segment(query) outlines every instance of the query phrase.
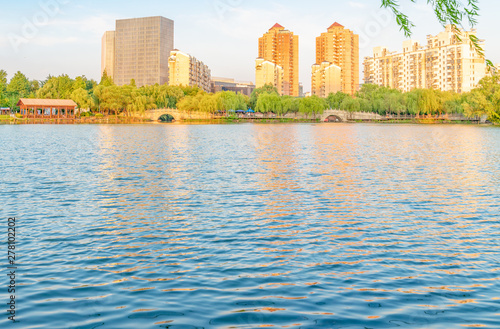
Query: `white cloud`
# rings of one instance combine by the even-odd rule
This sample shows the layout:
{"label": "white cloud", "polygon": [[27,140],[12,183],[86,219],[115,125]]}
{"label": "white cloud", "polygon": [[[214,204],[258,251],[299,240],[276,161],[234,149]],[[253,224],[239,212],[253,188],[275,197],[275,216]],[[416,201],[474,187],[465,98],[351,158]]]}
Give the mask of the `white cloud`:
{"label": "white cloud", "polygon": [[349,6],[356,8],[365,8],[366,6],[365,4],[357,2],[351,1],[348,2]]}
{"label": "white cloud", "polygon": [[49,21],[45,26],[50,27],[61,29],[74,31],[83,32],[88,36],[89,33],[94,34],[92,35],[102,36],[105,31],[112,30],[114,29],[116,17],[108,15],[100,15],[96,16],[92,16],[80,18],[76,20],[58,19],[54,19]]}
{"label": "white cloud", "polygon": [[47,47],[56,46],[54,45],[73,44],[81,42],[78,38],[74,37],[64,37],[46,36],[42,36],[40,37],[34,38],[30,43],[35,45]]}

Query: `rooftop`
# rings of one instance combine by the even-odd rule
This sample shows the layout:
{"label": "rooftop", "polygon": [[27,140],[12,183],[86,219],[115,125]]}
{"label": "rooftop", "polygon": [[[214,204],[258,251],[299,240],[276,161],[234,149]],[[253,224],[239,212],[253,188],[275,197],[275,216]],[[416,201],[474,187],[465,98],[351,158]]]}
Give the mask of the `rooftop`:
{"label": "rooftop", "polygon": [[341,28],[345,27],[337,22],[333,23],[328,29],[331,29],[335,27],[341,27]]}
{"label": "rooftop", "polygon": [[46,106],[50,107],[51,106],[72,107],[76,107],[77,105],[73,100],[59,99],[33,99],[21,98],[18,103],[18,106],[22,104],[26,106]]}

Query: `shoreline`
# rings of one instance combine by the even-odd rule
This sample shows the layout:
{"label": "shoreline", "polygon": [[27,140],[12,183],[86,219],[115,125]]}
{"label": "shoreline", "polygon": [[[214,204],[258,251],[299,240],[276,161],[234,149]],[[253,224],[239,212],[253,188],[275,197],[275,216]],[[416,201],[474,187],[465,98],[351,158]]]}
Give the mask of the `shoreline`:
{"label": "shoreline", "polygon": [[34,119],[22,118],[0,118],[0,125],[58,124],[92,125],[107,124],[196,124],[243,124],[247,123],[270,124],[300,124],[307,123],[335,125],[341,123],[350,123],[354,124],[359,123],[399,124],[449,124],[454,125],[458,124],[484,126],[498,126],[494,123],[479,123],[472,120],[468,121],[464,121],[426,118],[416,119],[406,119],[368,120],[351,120],[340,122],[324,122],[319,119],[289,118],[267,118],[263,119],[257,118],[229,118],[207,119],[185,119],[172,122],[165,122],[155,121],[141,117],[104,116],[99,118],[89,117],[70,119],[48,119],[38,118]]}

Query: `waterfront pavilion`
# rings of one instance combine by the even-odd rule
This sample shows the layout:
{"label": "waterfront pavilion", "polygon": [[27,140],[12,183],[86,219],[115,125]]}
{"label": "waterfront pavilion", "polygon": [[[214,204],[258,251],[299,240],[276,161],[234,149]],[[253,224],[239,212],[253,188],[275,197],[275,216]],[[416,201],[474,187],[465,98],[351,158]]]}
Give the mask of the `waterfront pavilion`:
{"label": "waterfront pavilion", "polygon": [[77,104],[73,100],[53,99],[31,99],[21,98],[17,104],[20,108],[20,113],[23,118],[75,118]]}
{"label": "waterfront pavilion", "polygon": [[11,109],[10,108],[6,108],[2,107],[1,109],[0,107],[0,115],[9,115],[11,113]]}

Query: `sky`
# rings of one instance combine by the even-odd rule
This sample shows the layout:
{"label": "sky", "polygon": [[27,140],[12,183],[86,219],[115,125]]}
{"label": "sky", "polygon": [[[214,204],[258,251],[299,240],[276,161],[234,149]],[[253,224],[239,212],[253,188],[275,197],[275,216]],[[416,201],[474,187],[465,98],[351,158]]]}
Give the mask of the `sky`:
{"label": "sky", "polygon": [[[393,51],[402,51],[402,41],[407,39],[396,24],[394,16],[387,10],[380,8],[381,0],[345,0],[309,1],[289,0],[285,1],[261,0],[193,0],[189,1],[159,0],[124,1],[110,0],[26,0],[20,1],[0,0],[2,18],[0,22],[0,69],[6,70],[10,78],[19,70],[30,79],[44,80],[50,75],[68,74],[72,78],[82,75],[100,81],[101,39],[105,31],[114,30],[116,19],[153,16],[163,16],[173,20],[175,25],[174,47],[195,57],[209,66],[213,76],[255,82],[255,60],[258,55],[258,39],[277,22],[299,36],[299,79],[304,85],[304,91],[310,91],[311,67],[315,62],[315,38],[336,21],[360,36],[360,76],[362,76],[363,57],[373,55],[373,47],[384,46]],[[486,57],[496,63],[500,63],[500,37],[497,31],[500,0],[481,0],[477,28],[479,38],[485,40]],[[435,35],[443,30],[426,0],[417,0],[415,5],[408,0],[401,0],[401,9],[408,14],[415,25],[411,39],[425,43],[427,35]]]}

